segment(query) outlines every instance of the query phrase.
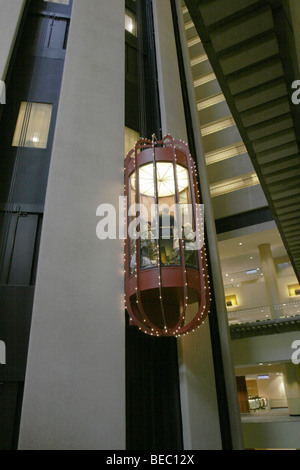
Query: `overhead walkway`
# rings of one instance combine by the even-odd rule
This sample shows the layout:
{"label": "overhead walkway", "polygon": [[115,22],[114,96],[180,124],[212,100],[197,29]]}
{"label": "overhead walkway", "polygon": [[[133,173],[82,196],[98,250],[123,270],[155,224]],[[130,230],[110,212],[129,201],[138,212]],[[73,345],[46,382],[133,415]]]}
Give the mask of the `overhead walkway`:
{"label": "overhead walkway", "polygon": [[[205,134],[203,138],[205,154],[222,157],[221,147],[226,151],[240,153],[243,144],[251,160],[268,204],[271,209],[278,228],[296,274],[300,283],[300,168],[299,145],[300,107],[293,104],[291,100],[293,81],[300,79],[291,12],[288,7],[293,0],[185,0],[183,11],[188,42],[195,79],[194,83],[198,102],[198,109],[203,118],[213,122],[203,122]],[[200,93],[206,93],[210,86],[211,106],[218,110],[218,118],[214,120],[215,113],[207,114],[209,102],[204,100]],[[209,126],[212,132],[208,134]]]}
{"label": "overhead walkway", "polygon": [[230,331],[231,339],[239,339],[247,337],[277,334],[298,331],[300,331],[300,315],[291,316],[291,317],[276,319],[259,320],[246,322],[239,324],[234,324],[229,326]]}

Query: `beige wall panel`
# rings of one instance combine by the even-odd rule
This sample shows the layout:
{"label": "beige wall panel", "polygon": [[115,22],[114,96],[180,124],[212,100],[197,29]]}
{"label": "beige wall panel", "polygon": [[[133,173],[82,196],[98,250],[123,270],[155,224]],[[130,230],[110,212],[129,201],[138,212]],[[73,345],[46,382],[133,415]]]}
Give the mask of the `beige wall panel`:
{"label": "beige wall panel", "polygon": [[99,240],[96,235],[96,225],[100,219],[96,215],[96,208],[103,203],[109,203],[118,208],[118,200],[123,190],[124,138],[124,87],[119,85],[124,83],[124,8],[118,0],[74,0],[73,11],[48,187],[36,287],[20,437],[20,449],[65,449],[76,450],[125,449],[125,344],[123,290],[123,243],[118,240]]}
{"label": "beige wall panel", "polygon": [[177,58],[176,46],[171,12],[170,3],[163,0],[156,0],[153,2],[154,10],[154,22],[156,42],[158,77],[159,86],[162,124],[162,131],[164,135],[169,133],[176,139],[187,141],[187,135],[181,87]]}
{"label": "beige wall panel", "polygon": [[216,220],[245,212],[246,212],[260,208],[267,207],[267,202],[264,195],[263,191],[260,185],[256,185],[250,187],[212,198],[213,206]]}
{"label": "beige wall panel", "polygon": [[[218,449],[222,447],[214,373],[212,354],[212,348],[209,327],[207,323],[196,332],[178,341],[179,363],[184,443],[185,449]],[[186,140],[186,127],[176,50],[170,3],[163,0],[155,0],[154,5],[158,57],[159,85],[161,104],[163,132],[171,132],[174,138]]]}

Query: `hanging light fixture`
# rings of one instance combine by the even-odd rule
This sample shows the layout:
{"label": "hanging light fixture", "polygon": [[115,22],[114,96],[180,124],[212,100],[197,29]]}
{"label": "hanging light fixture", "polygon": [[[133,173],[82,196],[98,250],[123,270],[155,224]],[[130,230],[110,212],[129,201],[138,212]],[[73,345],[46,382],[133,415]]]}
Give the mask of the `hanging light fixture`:
{"label": "hanging light fixture", "polygon": [[125,160],[124,182],[125,200],[127,204],[126,211],[127,237],[125,241],[124,263],[125,281],[125,305],[129,314],[130,325],[138,327],[144,333],[155,336],[178,336],[187,334],[201,325],[209,312],[210,302],[209,283],[205,250],[203,221],[199,197],[196,168],[187,145],[181,141],[176,141],[168,134],[159,142],[154,135],[152,141],[145,139],[139,140],[128,154]]}

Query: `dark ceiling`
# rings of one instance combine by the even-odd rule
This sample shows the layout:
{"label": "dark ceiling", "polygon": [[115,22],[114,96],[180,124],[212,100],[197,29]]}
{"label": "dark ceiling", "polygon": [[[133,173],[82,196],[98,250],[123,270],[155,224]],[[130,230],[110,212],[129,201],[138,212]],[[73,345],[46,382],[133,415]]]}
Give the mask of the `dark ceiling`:
{"label": "dark ceiling", "polygon": [[300,126],[300,105],[292,104],[292,83],[300,78],[291,15],[287,2],[282,0],[184,0],[215,73],[258,176],[296,274],[300,283],[300,163],[299,148]]}

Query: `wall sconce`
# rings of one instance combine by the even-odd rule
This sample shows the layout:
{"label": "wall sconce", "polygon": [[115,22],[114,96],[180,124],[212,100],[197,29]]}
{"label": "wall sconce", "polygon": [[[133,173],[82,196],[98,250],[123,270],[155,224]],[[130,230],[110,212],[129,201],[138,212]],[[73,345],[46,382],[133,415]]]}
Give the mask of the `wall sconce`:
{"label": "wall sconce", "polygon": [[228,307],[233,307],[238,306],[238,304],[237,300],[236,295],[229,295],[231,296],[226,296],[225,298],[227,308]]}
{"label": "wall sconce", "polygon": [[290,285],[288,286],[289,296],[299,296],[300,294],[300,285],[298,284],[293,284],[295,285]]}

